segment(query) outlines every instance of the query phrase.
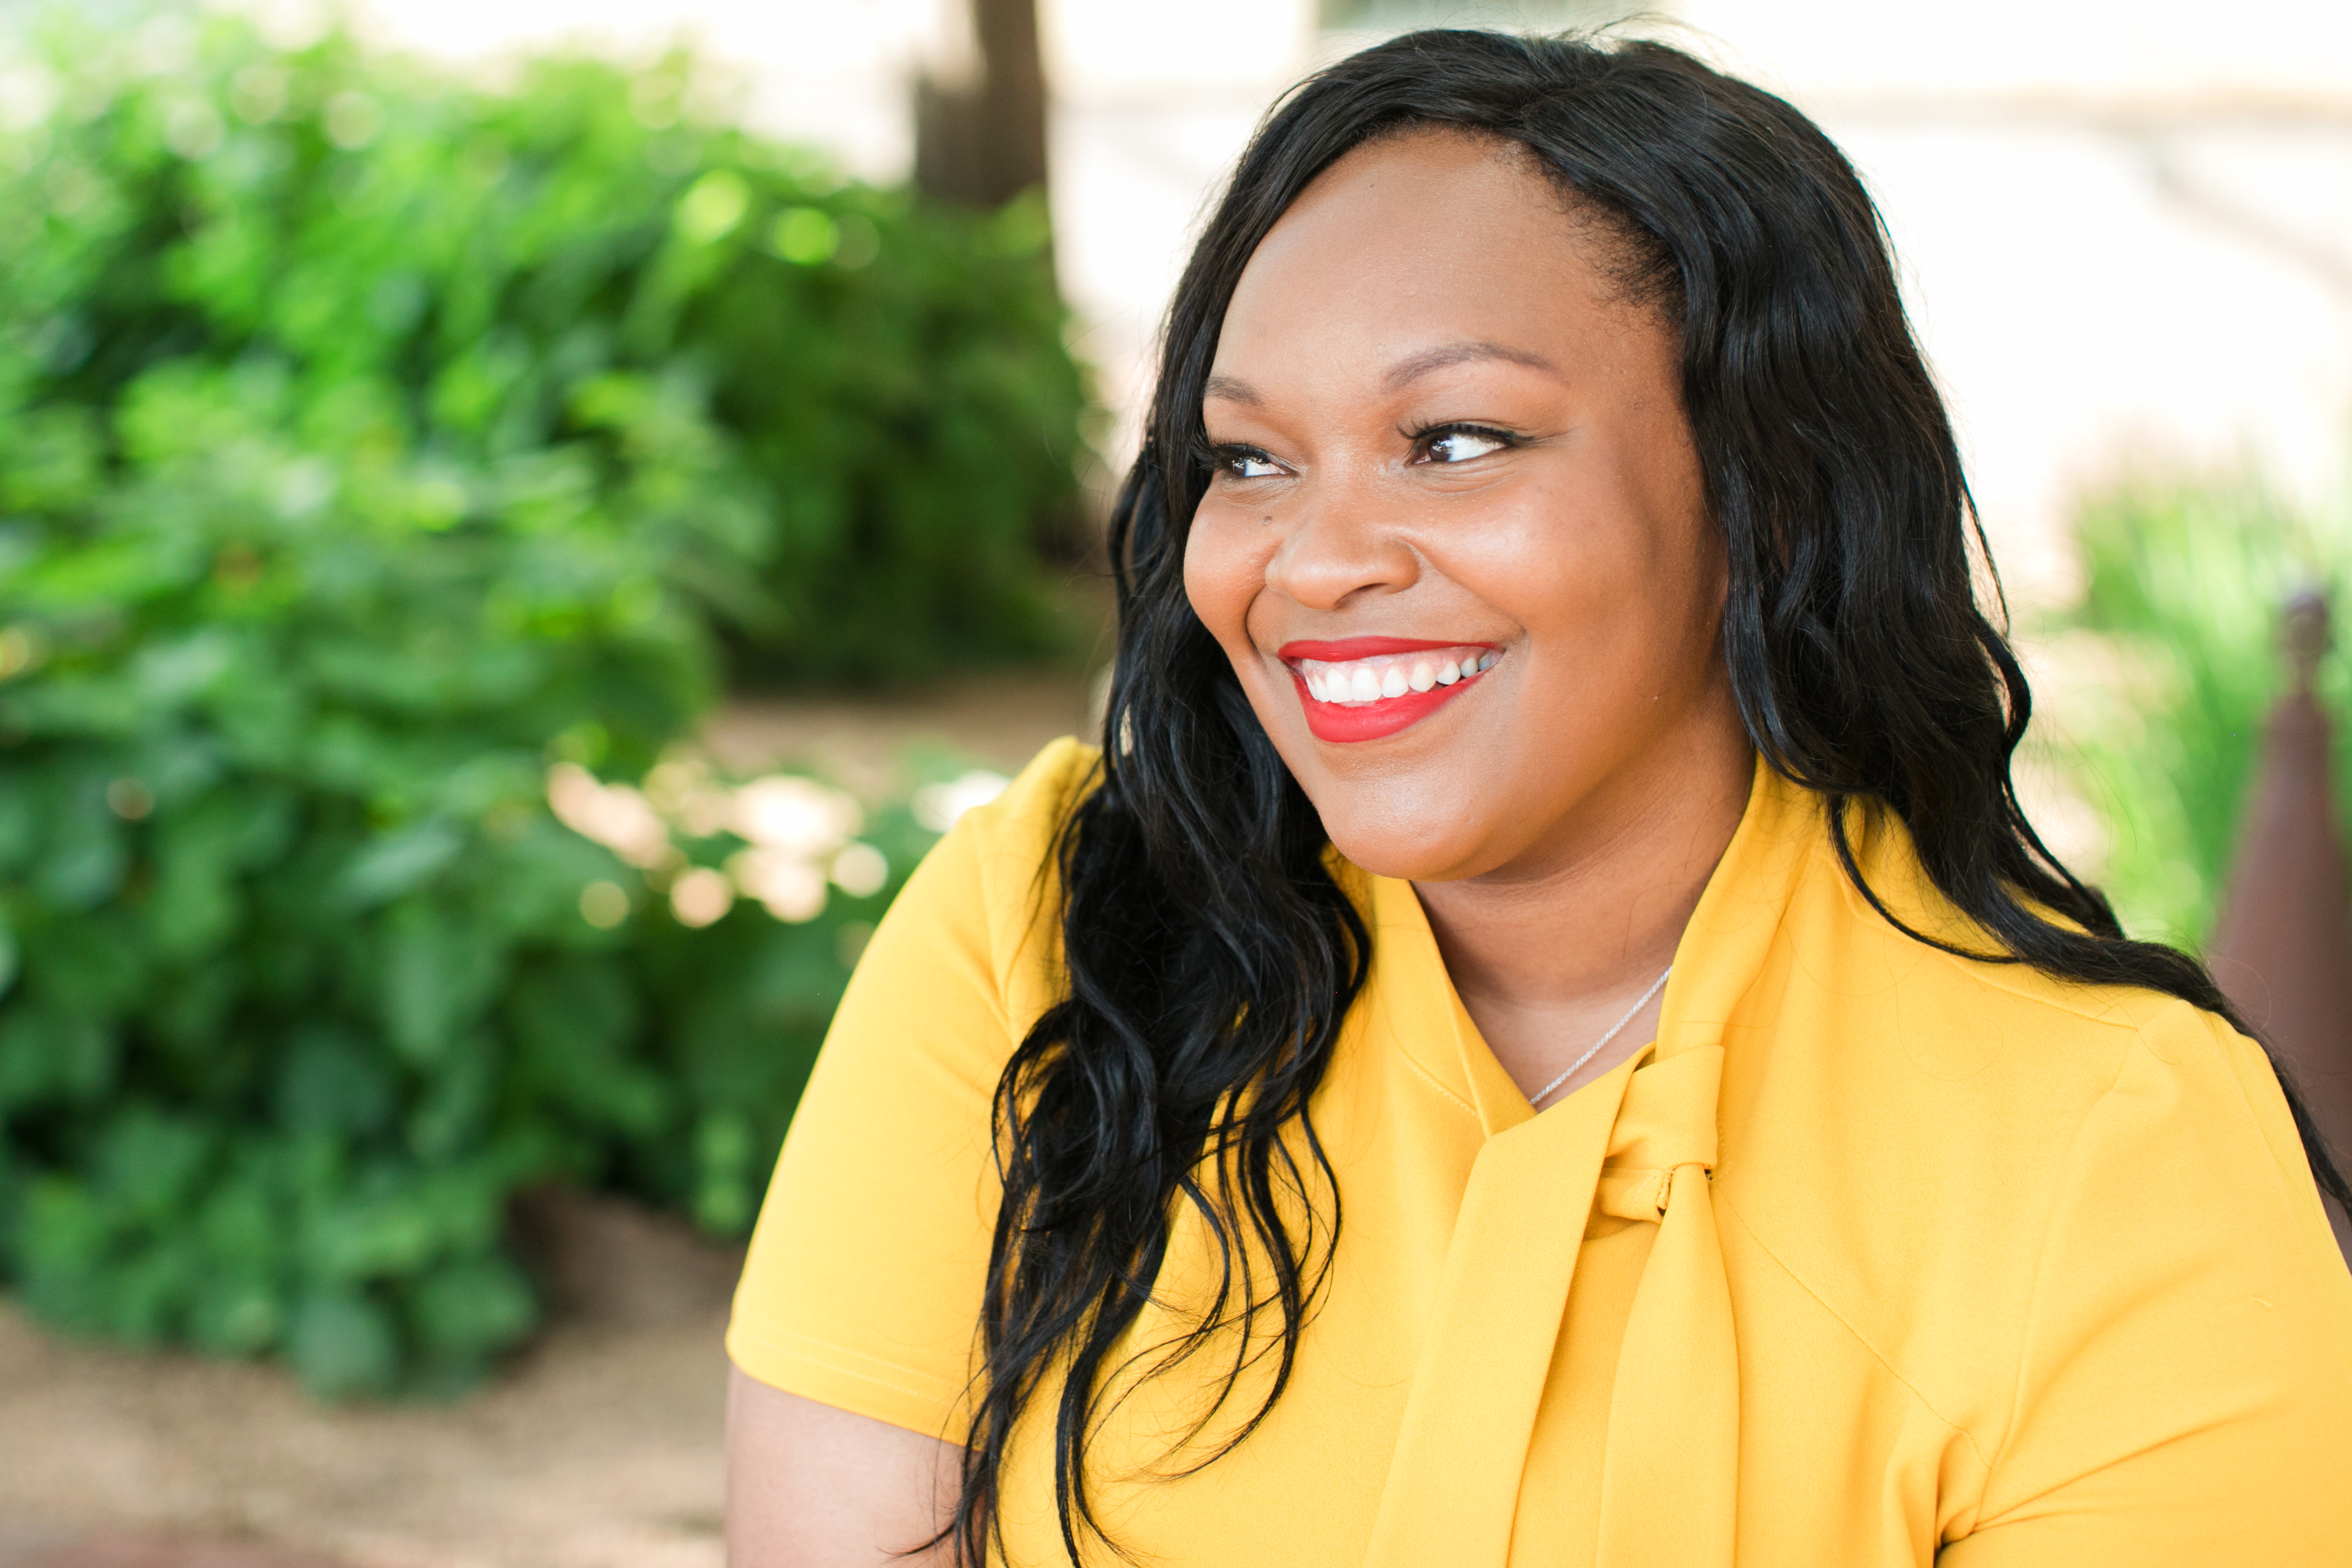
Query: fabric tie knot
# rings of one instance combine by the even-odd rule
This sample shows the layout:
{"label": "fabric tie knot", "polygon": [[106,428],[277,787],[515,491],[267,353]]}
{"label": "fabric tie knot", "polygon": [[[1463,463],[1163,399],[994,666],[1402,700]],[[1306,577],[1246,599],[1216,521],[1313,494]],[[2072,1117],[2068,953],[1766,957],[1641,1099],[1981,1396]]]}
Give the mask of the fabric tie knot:
{"label": "fabric tie knot", "polygon": [[1495,1462],[1503,1453],[1524,1451],[1564,1313],[1586,1215],[1595,1212],[1657,1225],[1618,1355],[1602,1475],[1598,1561],[1601,1568],[1730,1568],[1734,1542],[1738,1447],[1738,1370],[1727,1282],[1717,1242],[1711,1193],[1721,1047],[1686,1046],[1663,1060],[1639,1058],[1543,1116],[1490,1140],[1473,1171],[1441,1289],[1431,1339],[1410,1399],[1367,1563],[1375,1568],[1447,1563],[1468,1568],[1506,1568],[1520,1483],[1517,1468]]}

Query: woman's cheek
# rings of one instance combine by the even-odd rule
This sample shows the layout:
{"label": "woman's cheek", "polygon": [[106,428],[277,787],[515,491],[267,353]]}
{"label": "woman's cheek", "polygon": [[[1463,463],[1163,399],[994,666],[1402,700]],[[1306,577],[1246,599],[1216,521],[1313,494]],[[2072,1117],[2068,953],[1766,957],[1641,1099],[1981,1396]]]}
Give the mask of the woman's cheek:
{"label": "woman's cheek", "polygon": [[1481,602],[1531,630],[1568,611],[1580,592],[1591,587],[1574,545],[1538,494],[1488,510],[1474,519],[1455,519],[1426,540],[1422,552],[1439,574]]}
{"label": "woman's cheek", "polygon": [[1183,576],[1187,595],[1196,615],[1231,656],[1238,660],[1250,655],[1247,613],[1264,584],[1265,562],[1273,542],[1257,538],[1263,531],[1225,507],[1205,500],[1197,510],[1184,548]]}

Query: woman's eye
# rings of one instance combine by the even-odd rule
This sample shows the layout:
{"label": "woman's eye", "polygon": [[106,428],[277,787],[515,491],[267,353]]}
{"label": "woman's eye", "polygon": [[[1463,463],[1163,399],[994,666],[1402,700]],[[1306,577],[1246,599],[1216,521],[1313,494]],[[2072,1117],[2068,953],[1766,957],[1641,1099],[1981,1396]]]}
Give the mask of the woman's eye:
{"label": "woman's eye", "polygon": [[1462,463],[1503,449],[1509,443],[1498,434],[1476,430],[1462,429],[1439,433],[1428,439],[1424,447],[1424,460],[1444,464]]}
{"label": "woman's eye", "polygon": [[1230,476],[1244,480],[1277,477],[1282,471],[1279,465],[1262,452],[1244,448],[1227,449],[1223,458],[1223,466]]}

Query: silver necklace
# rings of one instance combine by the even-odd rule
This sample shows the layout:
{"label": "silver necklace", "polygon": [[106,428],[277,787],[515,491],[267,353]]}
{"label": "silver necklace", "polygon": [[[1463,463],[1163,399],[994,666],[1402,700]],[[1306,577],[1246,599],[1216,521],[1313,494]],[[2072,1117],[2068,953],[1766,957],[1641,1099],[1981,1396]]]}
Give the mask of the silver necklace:
{"label": "silver necklace", "polygon": [[1670,965],[1613,1026],[1563,1071],[1542,1089],[1529,1098],[1530,1106],[1538,1105],[1587,1063],[1621,1033],[1638,1013],[1656,995],[1672,973]]}

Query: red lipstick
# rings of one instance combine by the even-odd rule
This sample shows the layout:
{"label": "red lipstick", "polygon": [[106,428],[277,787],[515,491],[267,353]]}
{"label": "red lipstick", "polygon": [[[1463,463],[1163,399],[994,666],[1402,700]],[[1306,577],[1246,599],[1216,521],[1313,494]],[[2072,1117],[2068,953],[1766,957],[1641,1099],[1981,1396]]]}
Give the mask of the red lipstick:
{"label": "red lipstick", "polygon": [[1440,641],[1387,637],[1366,636],[1332,641],[1300,640],[1285,644],[1275,652],[1277,658],[1286,662],[1301,659],[1338,662],[1428,650],[1466,647],[1491,649],[1495,646],[1473,641]]}
{"label": "red lipstick", "polygon": [[1461,660],[1466,666],[1474,657],[1499,654],[1491,644],[1379,637],[1362,637],[1332,641],[1296,641],[1283,645],[1276,653],[1291,669],[1297,696],[1311,732],[1319,740],[1335,742],[1370,742],[1402,731],[1462,694],[1481,679],[1484,671],[1467,670],[1456,680],[1423,690],[1407,690],[1394,696],[1358,701],[1327,701],[1315,698],[1300,662],[1328,665],[1434,650],[1471,654]]}

